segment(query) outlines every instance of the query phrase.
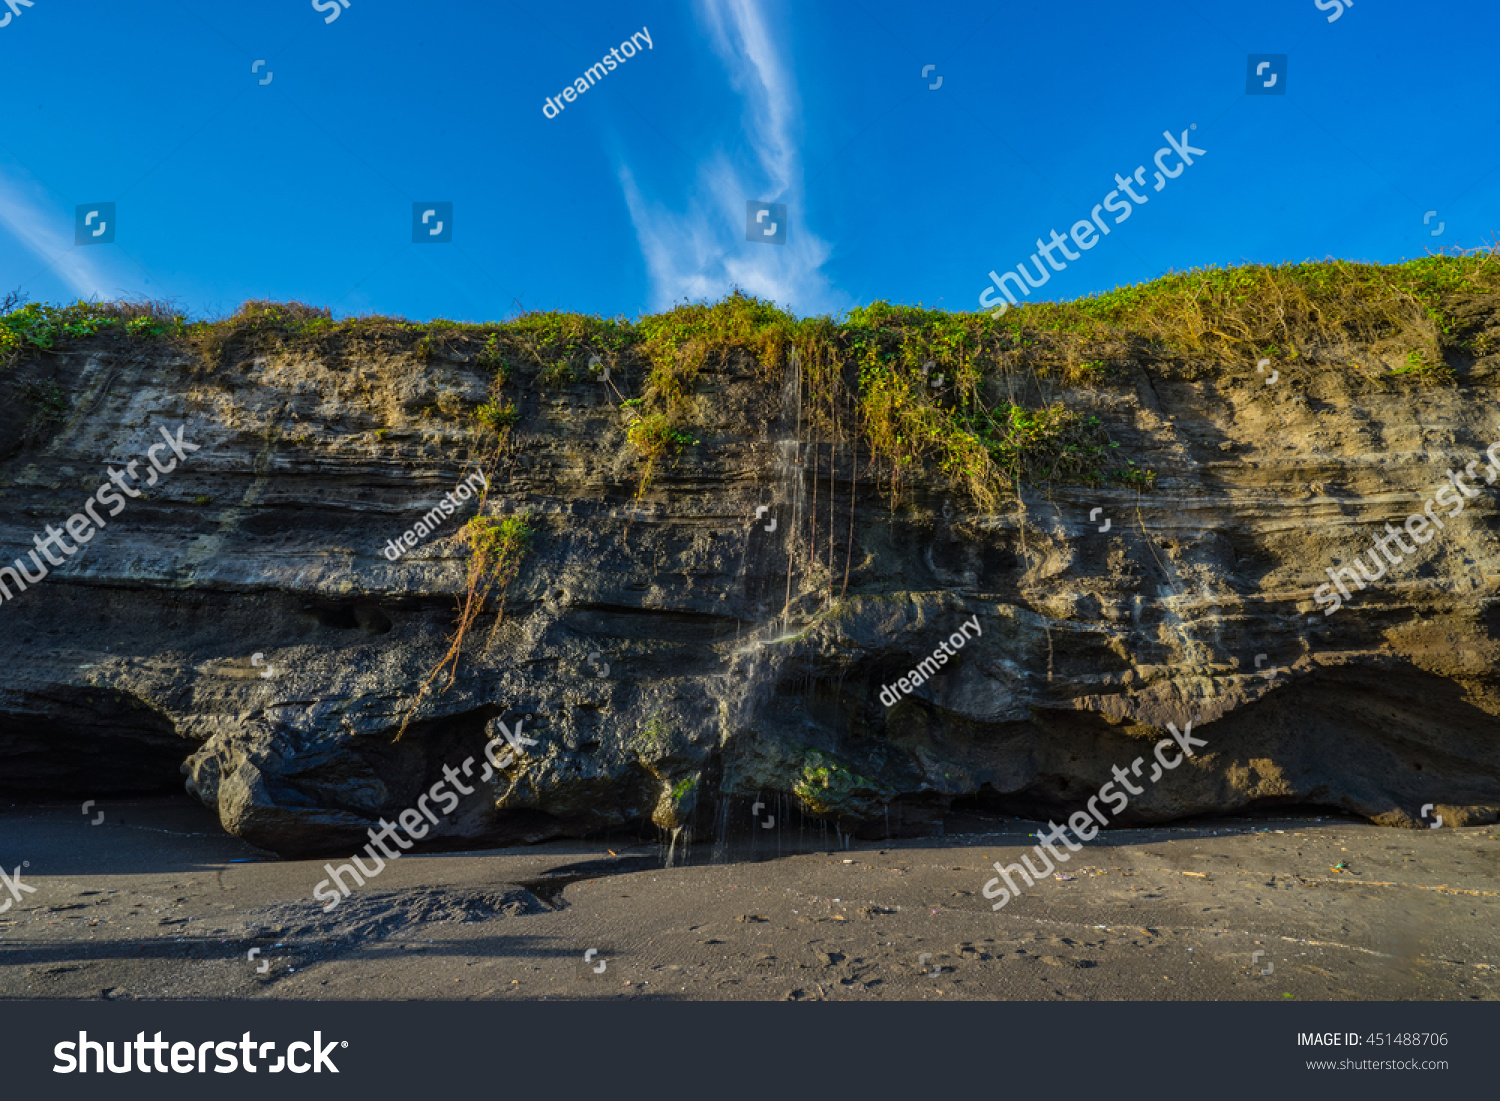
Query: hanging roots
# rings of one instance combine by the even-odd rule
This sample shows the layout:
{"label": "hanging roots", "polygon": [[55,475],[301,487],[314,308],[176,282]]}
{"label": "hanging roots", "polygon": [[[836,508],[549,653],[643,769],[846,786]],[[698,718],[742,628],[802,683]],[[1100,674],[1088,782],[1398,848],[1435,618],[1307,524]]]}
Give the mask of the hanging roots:
{"label": "hanging roots", "polygon": [[449,676],[444,691],[453,685],[464,640],[470,628],[484,609],[492,594],[496,594],[496,618],[485,644],[484,654],[489,652],[503,617],[505,594],[518,573],[533,534],[524,514],[500,519],[480,514],[469,520],[453,538],[467,546],[469,553],[466,590],[459,607],[459,619],[446,654],[421,685],[416,700],[404,718],[396,736],[399,740],[434,683],[447,668]]}

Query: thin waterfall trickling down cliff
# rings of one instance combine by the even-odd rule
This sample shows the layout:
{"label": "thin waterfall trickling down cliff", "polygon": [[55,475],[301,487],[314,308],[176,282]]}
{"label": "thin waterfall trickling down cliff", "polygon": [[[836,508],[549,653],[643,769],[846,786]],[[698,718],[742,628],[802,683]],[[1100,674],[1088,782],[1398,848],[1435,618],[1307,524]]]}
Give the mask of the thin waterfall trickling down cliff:
{"label": "thin waterfall trickling down cliff", "polygon": [[[773,440],[775,459],[768,512],[755,518],[742,560],[739,578],[749,606],[756,608],[756,625],[741,636],[728,656],[728,668],[721,682],[721,746],[727,746],[737,733],[754,729],[760,715],[769,704],[784,641],[794,635],[793,615],[808,574],[802,528],[808,519],[808,494],[802,412],[802,368],[797,350],[791,351],[782,389],[778,436]],[[722,845],[729,822],[718,814],[716,848]],[[766,592],[765,582],[779,582],[767,593],[776,599],[758,604],[752,597]]]}

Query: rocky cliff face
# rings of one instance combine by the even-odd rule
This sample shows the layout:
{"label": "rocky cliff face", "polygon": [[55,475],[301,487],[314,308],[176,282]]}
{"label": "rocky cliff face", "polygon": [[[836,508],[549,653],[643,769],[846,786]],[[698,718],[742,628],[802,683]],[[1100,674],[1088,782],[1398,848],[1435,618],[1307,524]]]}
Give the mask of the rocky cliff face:
{"label": "rocky cliff face", "polygon": [[[1494,356],[1469,358],[1456,385],[1426,386],[1381,372],[1383,350],[1367,347],[1362,370],[1280,366],[1279,376],[1159,365],[1121,350],[1108,377],[1065,392],[1068,405],[1095,413],[1124,451],[1158,475],[1151,492],[1042,483],[985,513],[938,480],[916,480],[894,507],[863,453],[803,430],[795,366],[765,375],[745,353],[704,371],[692,388],[694,445],[662,460],[638,501],[639,460],[613,387],[641,388],[625,366],[607,383],[511,376],[518,417],[499,458],[486,455],[467,412],[488,393],[491,375],[467,354],[390,349],[327,357],[314,347],[243,356],[212,372],[171,347],[84,341],[0,372],[0,567],[67,525],[114,470],[140,459],[138,492],[71,556],[47,542],[60,565],[0,606],[0,791],[91,798],[188,786],[232,833],[279,853],[348,850],[517,719],[537,745],[432,830],[439,843],[531,839],[636,825],[713,832],[802,813],[870,834],[925,828],[953,806],[1066,816],[1153,747],[1171,723],[1205,744],[1154,784],[1135,771],[1125,824],[1263,805],[1317,804],[1400,825],[1494,821],[1500,808],[1496,610],[1500,540],[1484,451],[1500,437]],[[395,562],[382,553],[482,466],[495,514],[527,513],[534,536],[487,654],[490,613],[471,632],[451,687],[441,678],[399,741],[394,736],[449,642],[467,563],[451,536],[476,507],[466,502]],[[1476,493],[1455,516],[1446,495],[1425,543],[1387,541],[1387,572],[1326,616],[1313,592],[1382,539],[1475,459]],[[145,457],[166,429],[185,455],[147,487]],[[937,650],[946,660],[914,687],[909,676]]]}

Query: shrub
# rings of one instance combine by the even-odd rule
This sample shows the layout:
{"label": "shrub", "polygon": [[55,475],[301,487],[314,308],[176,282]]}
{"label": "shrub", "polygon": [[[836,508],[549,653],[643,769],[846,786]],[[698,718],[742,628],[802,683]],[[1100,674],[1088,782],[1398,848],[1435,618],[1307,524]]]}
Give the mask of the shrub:
{"label": "shrub", "polygon": [[479,407],[475,414],[480,420],[498,433],[513,425],[518,417],[518,412],[513,402],[497,396]]}
{"label": "shrub", "polygon": [[626,433],[627,439],[641,456],[644,465],[636,496],[638,500],[644,493],[659,461],[670,450],[677,452],[690,445],[695,445],[701,442],[675,428],[666,414],[658,413],[640,417],[630,425]]}
{"label": "shrub", "polygon": [[0,317],[0,329],[8,335],[0,341],[0,354],[5,356],[5,363],[11,363],[37,350],[53,350],[62,341],[87,337],[118,323],[115,317],[103,315],[95,305],[81,301],[65,308],[31,302]]}

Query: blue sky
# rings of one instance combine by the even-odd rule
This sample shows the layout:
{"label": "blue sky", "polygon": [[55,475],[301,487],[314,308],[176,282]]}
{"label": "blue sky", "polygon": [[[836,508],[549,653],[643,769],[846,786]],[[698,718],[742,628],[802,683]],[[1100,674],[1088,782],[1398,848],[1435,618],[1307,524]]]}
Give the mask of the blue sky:
{"label": "blue sky", "polygon": [[[1386,262],[1491,242],[1500,228],[1500,70],[1492,62],[1500,15],[1492,0],[1409,5],[1380,0],[1179,0],[971,3],[705,1],[677,4],[352,0],[328,23],[330,0],[161,0],[148,4],[98,0],[0,0],[0,93],[0,291],[20,287],[34,299],[169,297],[196,317],[231,312],[244,298],[297,299],[348,313],[496,321],[536,307],[632,316],[741,287],[805,314],[839,312],[878,299],[973,311],[992,271],[1023,264],[1053,229],[1064,235],[1140,164],[1148,200],[1033,295],[1068,299],[1193,266],[1335,257]],[[549,119],[543,104],[644,27],[653,40]],[[1191,126],[1190,143],[1206,152],[1159,192],[1149,190],[1154,152]],[[787,204],[786,244],[746,241],[746,200]],[[74,245],[76,206],[115,202],[114,244]],[[452,242],[413,243],[413,203],[452,202]],[[1284,94],[1246,95],[1247,56],[1285,53]]]}

